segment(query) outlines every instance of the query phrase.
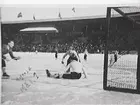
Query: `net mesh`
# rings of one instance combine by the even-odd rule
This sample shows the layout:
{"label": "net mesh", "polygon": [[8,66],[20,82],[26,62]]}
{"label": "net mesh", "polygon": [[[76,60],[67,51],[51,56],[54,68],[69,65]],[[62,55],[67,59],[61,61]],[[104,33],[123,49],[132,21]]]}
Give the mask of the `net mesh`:
{"label": "net mesh", "polygon": [[[121,17],[120,20],[114,19],[114,14],[117,14],[115,11],[111,12],[111,22],[110,35],[108,41],[108,62],[107,81],[107,87],[113,87],[118,88],[131,89],[136,90],[137,86],[137,60],[138,56],[137,47],[136,41],[137,43],[137,38],[139,31],[138,32],[134,32],[134,23],[129,21],[127,18]],[[137,17],[137,20],[135,21],[139,21],[140,17],[140,7],[118,7],[119,10],[129,17],[134,19],[135,18]],[[124,28],[119,28],[122,27]],[[133,17],[132,15],[133,13]],[[139,19],[138,17],[139,15]],[[129,26],[131,27],[128,27]]]}
{"label": "net mesh", "polygon": [[109,60],[108,73],[108,85],[106,85],[112,87],[127,88],[132,89],[136,89],[136,80],[137,64],[137,54],[128,54],[123,52],[121,56],[121,52],[119,55],[118,53],[118,58],[116,62],[115,63],[114,56],[113,54],[108,55],[110,56]]}
{"label": "net mesh", "polygon": [[117,8],[120,9],[123,13],[127,14],[125,13],[133,13],[140,12],[140,7],[121,7]]}

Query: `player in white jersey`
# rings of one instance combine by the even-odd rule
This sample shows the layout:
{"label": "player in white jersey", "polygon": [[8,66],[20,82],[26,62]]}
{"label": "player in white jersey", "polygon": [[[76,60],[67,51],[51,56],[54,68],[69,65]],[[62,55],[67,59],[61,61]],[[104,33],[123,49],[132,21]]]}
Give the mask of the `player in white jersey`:
{"label": "player in white jersey", "polygon": [[60,73],[55,74],[51,74],[49,70],[46,70],[46,73],[48,77],[56,78],[71,79],[79,79],[83,76],[81,75],[84,74],[84,77],[87,78],[87,72],[86,74],[85,69],[81,62],[79,62],[78,63],[77,58],[74,53],[73,55],[72,53],[71,57],[70,62],[68,65],[66,70],[64,74],[58,74]]}
{"label": "player in white jersey", "polygon": [[71,60],[71,56],[73,53],[76,57],[78,62],[82,62],[80,60],[80,58],[78,54],[74,49],[72,45],[70,48],[65,54],[62,59],[62,64],[64,64],[64,60],[67,55],[69,55],[69,57],[67,61],[67,66],[70,62]]}

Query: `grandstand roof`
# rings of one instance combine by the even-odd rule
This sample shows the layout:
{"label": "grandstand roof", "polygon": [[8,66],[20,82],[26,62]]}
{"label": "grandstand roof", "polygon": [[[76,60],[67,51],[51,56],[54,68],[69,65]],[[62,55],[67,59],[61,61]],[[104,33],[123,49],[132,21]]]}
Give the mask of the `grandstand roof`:
{"label": "grandstand roof", "polygon": [[106,8],[108,7],[102,6],[89,5],[79,6],[68,6],[62,5],[64,6],[54,7],[47,7],[49,6],[43,7],[34,7],[36,8],[28,7],[2,7],[1,10],[1,16],[2,24],[7,24],[24,23],[43,22],[56,21],[74,20],[85,19],[102,18],[104,17],[105,19],[106,12]]}
{"label": "grandstand roof", "polygon": [[12,24],[25,23],[33,23],[46,22],[51,22],[55,21],[53,22],[58,21],[64,21],[73,20],[77,20],[90,19],[104,18],[105,18],[105,15],[102,15],[98,16],[90,16],[76,17],[62,18],[63,19],[58,18],[48,19],[43,19],[35,20],[31,20],[17,21],[5,21],[1,23],[3,24]]}
{"label": "grandstand roof", "polygon": [[[62,31],[64,34],[68,32],[74,32],[72,31],[81,32],[86,32],[86,30],[91,31],[93,32],[91,33],[95,33],[98,31],[105,31],[106,27],[107,27],[106,22],[106,16],[104,15],[96,15],[98,16],[93,16],[75,17],[68,17],[62,18],[44,19],[36,20],[12,21],[6,22],[6,21],[2,23],[2,30],[6,32],[12,33],[16,33],[20,31],[22,29],[24,29],[28,27],[54,27],[58,29],[60,34]],[[117,29],[118,30],[122,30],[122,29],[126,31],[131,30],[135,30],[139,29],[139,24],[133,24],[135,21],[135,23],[139,23],[140,21],[140,7],[109,7],[113,10],[120,13],[119,18],[118,15],[114,18],[112,18],[111,24],[111,28]],[[120,15],[124,16],[125,17],[120,17]],[[126,17],[127,19],[123,18]],[[115,15],[113,14],[112,14],[113,16]],[[134,22],[131,22],[132,20]],[[130,19],[131,21],[129,21]]]}
{"label": "grandstand roof", "polygon": [[56,32],[57,34],[58,30],[56,28],[52,27],[30,27],[28,28],[22,29],[19,31],[24,32]]}
{"label": "grandstand roof", "polygon": [[[28,8],[21,8],[23,9],[17,8],[17,9],[12,7],[12,8],[2,8],[3,11],[2,11],[2,24],[10,24],[27,23],[34,23],[47,22],[60,21],[75,20],[92,19],[102,18],[106,18],[106,8],[108,7],[104,7],[98,6],[100,7],[91,7],[87,9],[88,8],[74,8],[74,12],[72,9],[73,8],[62,8],[58,10],[57,9],[57,8],[39,8],[40,11],[41,10],[42,10],[42,14],[32,13],[33,11],[38,10],[36,7],[35,10],[32,8],[29,9],[33,9],[32,10],[32,12],[30,12],[31,10],[28,12],[28,9]],[[116,6],[112,8],[116,11],[115,13],[114,11],[112,16],[116,17],[120,16],[117,12],[119,12],[122,16],[129,17],[131,21],[132,20],[136,20],[139,24],[140,11],[140,7],[129,6],[119,7]],[[7,13],[8,11],[10,10],[11,12],[8,16]],[[20,16],[22,17],[17,17],[17,13]],[[25,13],[24,13],[25,10],[29,14]],[[3,13],[4,10],[7,11],[7,12],[4,12]],[[45,13],[43,12],[45,9]],[[11,11],[12,9],[14,10],[12,11]],[[52,9],[52,11],[50,10]],[[98,9],[98,13],[97,11]],[[20,10],[21,12],[19,12]],[[10,21],[9,19],[10,17]],[[14,11],[16,12],[13,12]],[[82,11],[84,12],[81,12]]]}

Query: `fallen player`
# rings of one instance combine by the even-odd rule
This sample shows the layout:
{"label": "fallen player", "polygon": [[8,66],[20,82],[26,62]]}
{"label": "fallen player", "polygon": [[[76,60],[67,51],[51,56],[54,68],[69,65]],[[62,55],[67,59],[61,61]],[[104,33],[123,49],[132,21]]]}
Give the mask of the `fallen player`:
{"label": "fallen player", "polygon": [[66,73],[61,74],[57,73],[53,74],[51,74],[49,70],[46,70],[47,77],[57,78],[70,79],[80,79],[82,76],[83,74],[86,79],[87,77],[87,72],[86,74],[85,69],[81,62],[78,61],[76,56],[75,55],[74,53],[73,55],[72,53],[71,57],[70,61],[71,60],[69,64],[68,63],[67,68],[65,72]]}

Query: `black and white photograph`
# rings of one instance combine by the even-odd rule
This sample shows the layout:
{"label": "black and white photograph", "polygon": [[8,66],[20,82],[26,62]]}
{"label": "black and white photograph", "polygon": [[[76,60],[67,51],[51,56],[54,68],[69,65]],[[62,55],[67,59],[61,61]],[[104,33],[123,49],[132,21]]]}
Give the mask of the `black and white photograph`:
{"label": "black and white photograph", "polygon": [[1,105],[140,105],[140,0],[117,0],[122,2],[107,4],[105,2],[101,4],[49,4],[31,5],[24,4],[10,5],[0,5],[0,19],[1,41]]}

